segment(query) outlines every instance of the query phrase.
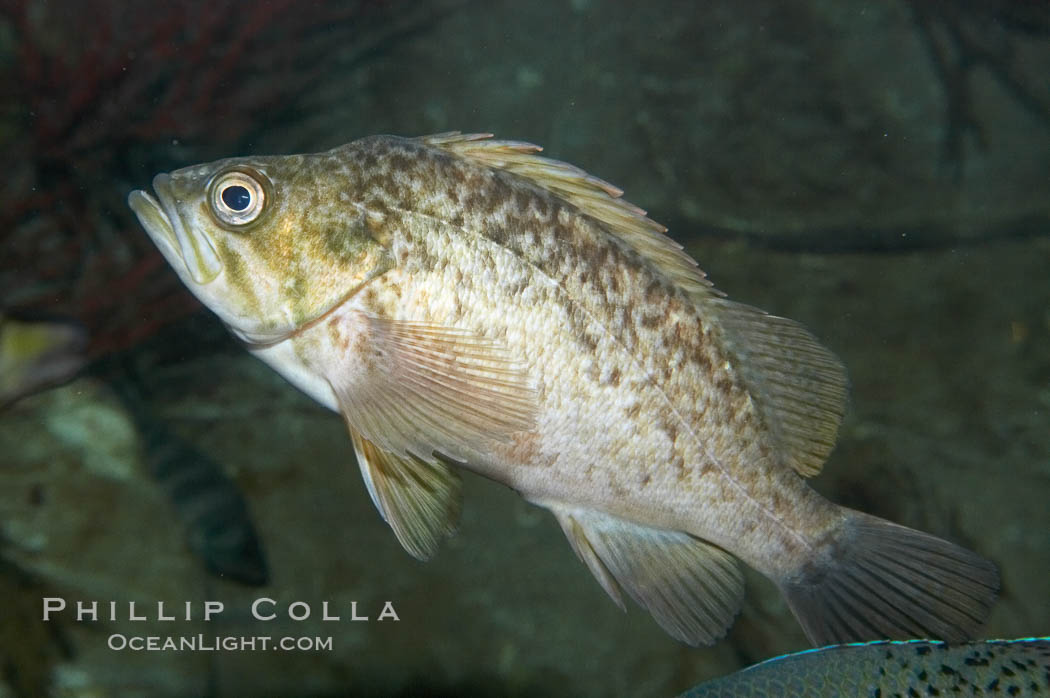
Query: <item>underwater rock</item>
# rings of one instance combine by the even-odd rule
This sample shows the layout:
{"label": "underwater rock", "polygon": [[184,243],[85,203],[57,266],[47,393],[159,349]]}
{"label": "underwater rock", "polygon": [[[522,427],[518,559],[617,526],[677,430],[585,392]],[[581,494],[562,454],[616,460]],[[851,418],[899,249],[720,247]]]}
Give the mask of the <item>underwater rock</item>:
{"label": "underwater rock", "polygon": [[[548,151],[624,188],[681,240],[692,234],[746,240],[780,248],[808,250],[877,250],[936,247],[981,240],[1044,235],[1050,226],[1050,121],[1043,77],[1050,68],[1050,42],[1034,28],[983,15],[1016,3],[804,1],[619,3],[520,3],[504,0],[477,12],[459,12],[348,76],[343,94],[354,92],[353,102],[317,110],[304,126],[304,138],[287,144],[283,133],[256,152],[302,150],[372,133],[419,133],[458,129],[489,131],[544,144]],[[952,25],[973,39],[958,47],[949,42]],[[420,110],[400,109],[407,94]],[[462,76],[453,86],[435,75]]]}

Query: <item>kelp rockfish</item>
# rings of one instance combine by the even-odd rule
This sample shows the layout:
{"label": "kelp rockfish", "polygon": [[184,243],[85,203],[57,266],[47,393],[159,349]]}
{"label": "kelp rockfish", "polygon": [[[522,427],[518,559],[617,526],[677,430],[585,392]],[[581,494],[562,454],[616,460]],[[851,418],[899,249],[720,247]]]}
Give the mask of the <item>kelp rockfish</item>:
{"label": "kelp rockfish", "polygon": [[729,300],[713,288],[695,262],[617,188],[570,165],[541,157],[535,145],[453,133],[413,139],[377,135],[319,154],[227,159],[157,175],[151,194],[135,190],[128,203],[183,282],[262,360],[345,420],[371,498],[408,553],[425,560],[456,527],[461,505],[460,467],[499,481],[554,514],[579,557],[618,605],[624,590],[669,633],[689,644],[708,644],[723,636],[742,602],[743,582],[737,558],[774,580],[814,644],[905,636],[962,640],[984,621],[999,587],[995,565],[947,541],[830,503],[807,485],[832,450],[848,393],[841,363],[799,324]]}

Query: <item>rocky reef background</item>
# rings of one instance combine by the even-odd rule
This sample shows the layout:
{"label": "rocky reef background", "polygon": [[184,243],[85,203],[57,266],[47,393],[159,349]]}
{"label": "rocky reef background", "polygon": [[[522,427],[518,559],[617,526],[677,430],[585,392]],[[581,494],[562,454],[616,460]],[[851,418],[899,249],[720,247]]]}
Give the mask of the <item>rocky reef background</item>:
{"label": "rocky reef background", "polygon": [[[0,695],[587,695],[664,696],[767,657],[807,646],[803,635],[770,583],[751,574],[745,608],[726,641],[703,650],[670,641],[637,607],[621,615],[574,556],[551,517],[499,486],[468,475],[462,531],[427,565],[408,558],[377,514],[362,484],[343,425],[243,351],[180,287],[125,211],[123,196],[161,170],[225,155],[322,149],[372,133],[483,131],[545,145],[546,152],[621,186],[695,256],[719,288],[739,300],[803,322],[841,356],[851,375],[851,404],[837,448],[815,486],[834,500],[956,540],[996,560],[1003,573],[1003,594],[983,634],[991,638],[1050,634],[1050,139],[1050,11],[1044,3],[985,0],[726,2],[505,2],[394,3],[317,3],[293,25],[274,3],[268,19],[220,1],[209,25],[199,3],[174,3],[171,16],[97,14],[84,43],[43,18],[61,15],[64,3],[6,2],[0,7],[1,150],[13,171],[0,190],[0,303],[76,317],[92,331],[91,366],[69,385],[24,399],[0,415]],[[172,493],[153,468],[135,409],[146,411],[221,468],[243,497],[266,557],[267,584],[249,587],[208,572]],[[136,652],[106,647],[110,634],[332,637],[331,652]],[[137,603],[152,616],[158,600],[196,603],[193,621],[104,621],[40,620],[45,596]],[[112,68],[85,95],[60,89],[81,45],[116,46]],[[259,596],[276,600],[278,619],[263,624],[248,613]],[[133,375],[143,403],[132,409],[115,387]],[[224,601],[226,612],[207,624],[198,615],[204,600]],[[292,621],[285,611],[296,600],[311,604],[311,618]],[[389,599],[401,621],[375,619]],[[342,621],[320,620],[324,600]],[[369,622],[349,621],[352,601]]]}

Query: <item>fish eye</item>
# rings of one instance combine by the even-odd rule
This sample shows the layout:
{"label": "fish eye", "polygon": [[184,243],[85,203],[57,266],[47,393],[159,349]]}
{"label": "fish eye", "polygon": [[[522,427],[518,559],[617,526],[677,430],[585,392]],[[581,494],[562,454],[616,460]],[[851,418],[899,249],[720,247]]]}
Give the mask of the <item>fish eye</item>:
{"label": "fish eye", "polygon": [[242,212],[248,208],[252,201],[251,192],[244,186],[237,184],[230,184],[223,188],[220,195],[227,207],[238,212]]}
{"label": "fish eye", "polygon": [[211,183],[209,199],[212,211],[221,222],[231,226],[238,227],[246,225],[257,219],[263,211],[267,200],[267,183],[262,174],[246,168],[226,171],[217,175]]}

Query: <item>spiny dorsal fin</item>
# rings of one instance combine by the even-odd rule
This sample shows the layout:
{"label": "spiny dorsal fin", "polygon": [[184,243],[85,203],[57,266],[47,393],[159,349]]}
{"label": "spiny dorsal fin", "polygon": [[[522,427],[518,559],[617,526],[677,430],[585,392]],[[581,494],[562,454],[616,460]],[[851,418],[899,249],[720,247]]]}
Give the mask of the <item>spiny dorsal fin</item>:
{"label": "spiny dorsal fin", "polygon": [[569,164],[536,155],[542,148],[526,142],[490,140],[491,134],[464,134],[453,132],[421,138],[422,142],[490,167],[514,173],[553,193],[605,225],[606,229],[692,296],[694,300],[719,314],[729,348],[740,360],[737,366],[791,466],[805,477],[817,474],[833,447],[846,404],[847,383],[845,372],[837,358],[797,323],[724,299],[682,247],[665,235],[666,228],[646,217],[646,212],[621,198],[622,190]]}
{"label": "spiny dorsal fin", "polygon": [[536,155],[542,147],[527,142],[491,139],[492,133],[465,134],[450,132],[420,138],[422,142],[472,160],[488,167],[513,173],[558,196],[577,208],[583,213],[603,223],[610,233],[651,263],[662,273],[688,292],[698,297],[722,295],[714,289],[704,273],[680,245],[665,235],[666,227],[648,218],[644,210],[622,199],[623,190],[570,164]]}
{"label": "spiny dorsal fin", "polygon": [[724,334],[726,348],[738,359],[734,364],[791,467],[804,477],[816,476],[833,448],[845,409],[848,390],[846,372],[840,361],[801,325],[788,319],[770,315],[756,308],[716,297],[704,303],[704,307],[716,312]]}

